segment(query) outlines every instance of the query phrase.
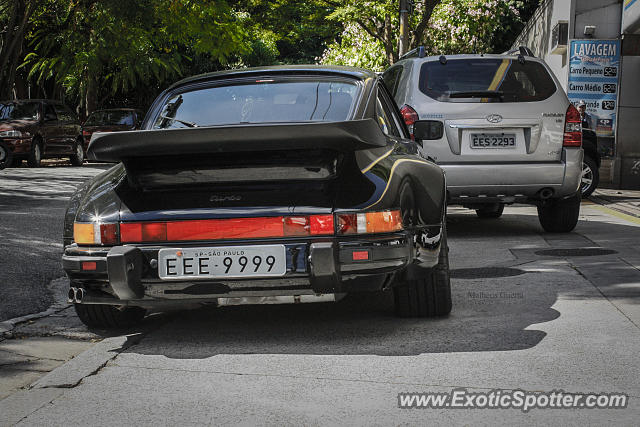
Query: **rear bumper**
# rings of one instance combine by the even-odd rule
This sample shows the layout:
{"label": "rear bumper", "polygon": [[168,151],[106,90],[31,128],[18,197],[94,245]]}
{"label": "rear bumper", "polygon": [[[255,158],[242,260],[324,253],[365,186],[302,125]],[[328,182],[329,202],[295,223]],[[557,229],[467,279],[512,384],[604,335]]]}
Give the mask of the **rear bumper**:
{"label": "rear bumper", "polygon": [[574,194],[579,190],[582,168],[583,150],[578,148],[563,149],[562,160],[557,162],[533,163],[452,163],[439,165],[445,170],[447,181],[447,187],[450,197],[450,202],[463,204],[468,201],[481,202],[484,198],[488,201],[501,200],[507,202],[535,200],[539,198],[539,194],[542,189],[552,189],[554,198],[563,198]]}
{"label": "rear bumper", "polygon": [[[214,244],[146,246],[118,246],[110,248],[87,248],[71,245],[66,248],[62,260],[64,269],[76,286],[81,286],[86,291],[81,303],[93,303],[123,305],[152,305],[156,303],[186,301],[208,301],[223,297],[273,296],[326,294],[362,290],[379,290],[385,287],[393,274],[403,271],[410,265],[419,262],[424,267],[431,267],[436,264],[440,248],[440,232],[431,237],[430,244],[422,247],[417,251],[412,234],[406,232],[343,240],[329,239],[310,242],[298,241],[267,242],[271,244],[280,243],[285,245],[287,256],[287,271],[284,276],[276,278],[253,278],[229,280],[214,278],[185,281],[163,280],[158,277],[157,262],[159,249],[168,247],[209,246],[222,246],[229,245],[218,242]],[[353,251],[367,252],[367,260],[354,260]],[[95,263],[90,271],[82,268],[85,262]],[[245,244],[260,244],[255,242],[247,243],[235,242],[239,246]]]}

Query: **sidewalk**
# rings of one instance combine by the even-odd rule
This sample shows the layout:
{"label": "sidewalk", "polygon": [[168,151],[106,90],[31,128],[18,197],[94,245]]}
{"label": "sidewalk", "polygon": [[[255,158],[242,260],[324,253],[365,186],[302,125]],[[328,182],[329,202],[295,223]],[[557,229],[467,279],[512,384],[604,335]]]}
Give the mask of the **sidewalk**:
{"label": "sidewalk", "polygon": [[603,206],[614,212],[609,212],[616,216],[616,212],[619,213],[637,218],[640,218],[640,191],[628,190],[604,189],[598,189],[586,200]]}

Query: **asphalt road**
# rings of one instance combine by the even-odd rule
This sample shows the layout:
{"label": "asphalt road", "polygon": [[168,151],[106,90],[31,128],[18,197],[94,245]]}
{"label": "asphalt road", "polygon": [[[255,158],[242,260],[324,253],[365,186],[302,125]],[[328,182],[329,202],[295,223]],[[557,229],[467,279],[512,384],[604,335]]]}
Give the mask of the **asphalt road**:
{"label": "asphalt road", "polygon": [[82,167],[73,167],[64,161],[45,161],[42,168],[28,168],[24,165],[18,168],[10,168],[0,171],[0,321],[27,314],[38,312],[47,308],[51,302],[51,295],[47,288],[51,280],[64,276],[61,264],[63,218],[67,200],[76,188],[86,180],[110,166],[99,164],[86,164]]}
{"label": "asphalt road", "polygon": [[[472,212],[450,207],[449,225],[454,311],[443,319],[395,319],[390,295],[352,295],[337,303],[315,305],[212,307],[150,316],[141,328],[121,336],[109,337],[47,375],[29,388],[0,401],[0,424],[53,425],[209,425],[213,424],[290,425],[428,425],[511,425],[515,424],[570,425],[636,425],[640,415],[640,302],[640,252],[637,245],[640,220],[585,201],[577,231],[567,234],[543,234],[533,207],[508,207],[500,220],[478,220]],[[631,397],[627,409],[535,409],[525,413],[516,409],[398,409],[398,392],[449,392],[463,387],[471,391],[508,390],[625,393]]]}

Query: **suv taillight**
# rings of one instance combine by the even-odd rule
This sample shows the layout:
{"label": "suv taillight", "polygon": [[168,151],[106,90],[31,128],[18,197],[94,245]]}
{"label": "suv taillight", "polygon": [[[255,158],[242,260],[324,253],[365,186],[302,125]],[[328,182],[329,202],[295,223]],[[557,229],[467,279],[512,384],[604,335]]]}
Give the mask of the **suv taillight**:
{"label": "suv taillight", "polygon": [[581,119],[580,114],[573,104],[570,104],[566,111],[563,144],[564,147],[582,147],[582,136]]}
{"label": "suv taillight", "polygon": [[411,139],[414,139],[413,126],[415,122],[419,119],[417,112],[410,106],[405,104],[400,108],[400,112],[406,125],[407,125],[410,135]]}

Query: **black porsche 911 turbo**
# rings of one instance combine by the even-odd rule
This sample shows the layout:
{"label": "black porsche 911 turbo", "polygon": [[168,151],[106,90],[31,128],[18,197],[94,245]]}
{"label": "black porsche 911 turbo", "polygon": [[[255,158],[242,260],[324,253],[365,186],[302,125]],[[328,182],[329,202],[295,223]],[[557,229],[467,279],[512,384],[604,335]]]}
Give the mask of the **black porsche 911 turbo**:
{"label": "black porsche 911 turbo", "polygon": [[397,108],[380,78],[371,72],[354,68],[325,66],[280,66],[212,73],[182,80],[164,91],[152,105],[140,131],[93,134],[88,150],[89,159],[120,163],[86,183],[72,197],[65,217],[63,266],[71,281],[69,297],[82,321],[90,327],[124,327],[141,320],[148,309],[159,309],[168,305],[202,303],[219,304],[306,302],[336,300],[349,292],[394,290],[396,314],[400,316],[440,316],[450,313],[451,302],[446,235],[446,194],[444,173],[433,162],[418,155],[417,144],[433,130],[428,122],[414,124],[415,141],[411,139]]}

